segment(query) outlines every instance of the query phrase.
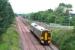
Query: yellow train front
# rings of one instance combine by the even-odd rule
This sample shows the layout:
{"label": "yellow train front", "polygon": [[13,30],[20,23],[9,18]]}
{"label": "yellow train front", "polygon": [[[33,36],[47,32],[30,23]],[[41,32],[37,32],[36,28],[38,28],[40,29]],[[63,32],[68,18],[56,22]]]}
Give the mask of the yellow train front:
{"label": "yellow train front", "polygon": [[51,34],[49,30],[48,32],[48,29],[43,28],[45,27],[40,26],[35,23],[31,23],[31,30],[38,38],[42,44],[50,44],[51,42]]}
{"label": "yellow train front", "polygon": [[49,31],[45,30],[44,32],[43,30],[40,38],[42,44],[50,44],[51,42],[51,36]]}

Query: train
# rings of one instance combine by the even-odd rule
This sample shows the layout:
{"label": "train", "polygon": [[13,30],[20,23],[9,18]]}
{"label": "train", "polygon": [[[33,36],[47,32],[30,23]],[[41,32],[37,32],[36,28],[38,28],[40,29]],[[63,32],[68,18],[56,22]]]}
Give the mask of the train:
{"label": "train", "polygon": [[49,30],[35,23],[31,23],[30,30],[31,32],[32,30],[33,34],[35,34],[36,37],[40,40],[41,44],[48,44],[48,46],[51,42],[51,34]]}

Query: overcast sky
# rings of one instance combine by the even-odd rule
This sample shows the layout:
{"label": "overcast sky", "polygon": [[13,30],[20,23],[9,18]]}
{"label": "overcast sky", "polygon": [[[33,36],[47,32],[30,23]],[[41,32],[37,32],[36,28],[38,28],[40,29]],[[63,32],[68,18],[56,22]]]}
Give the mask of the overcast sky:
{"label": "overcast sky", "polygon": [[60,3],[64,3],[68,4],[68,3],[72,4],[73,8],[73,12],[75,13],[75,1],[73,0],[9,0],[9,2],[10,2],[14,12],[17,13],[28,13],[40,11],[42,11],[52,8],[50,9],[55,9],[59,4]]}

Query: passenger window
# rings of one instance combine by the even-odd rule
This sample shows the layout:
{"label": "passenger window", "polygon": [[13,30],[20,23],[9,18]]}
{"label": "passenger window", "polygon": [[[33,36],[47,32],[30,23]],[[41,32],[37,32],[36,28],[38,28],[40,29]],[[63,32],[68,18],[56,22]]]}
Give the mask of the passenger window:
{"label": "passenger window", "polygon": [[37,26],[36,24],[35,26]]}

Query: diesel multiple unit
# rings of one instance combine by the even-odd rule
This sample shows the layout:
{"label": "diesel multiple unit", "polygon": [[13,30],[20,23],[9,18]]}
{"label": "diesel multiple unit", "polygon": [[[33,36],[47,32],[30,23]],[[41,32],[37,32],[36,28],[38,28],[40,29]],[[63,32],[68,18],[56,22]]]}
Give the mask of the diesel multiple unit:
{"label": "diesel multiple unit", "polygon": [[38,38],[42,44],[50,44],[51,42],[51,34],[49,30],[44,28],[44,27],[41,26],[35,23],[31,23],[31,29],[30,29]]}

